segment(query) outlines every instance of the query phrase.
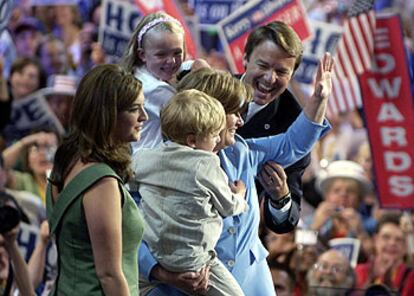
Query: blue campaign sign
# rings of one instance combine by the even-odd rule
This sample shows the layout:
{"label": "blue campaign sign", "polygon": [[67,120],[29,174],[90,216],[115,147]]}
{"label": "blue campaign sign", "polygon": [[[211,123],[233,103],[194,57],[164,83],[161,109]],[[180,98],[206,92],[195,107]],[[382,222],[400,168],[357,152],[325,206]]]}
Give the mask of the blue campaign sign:
{"label": "blue campaign sign", "polygon": [[310,84],[312,83],[319,61],[323,56],[325,52],[329,52],[333,53],[336,45],[342,33],[342,28],[339,26],[318,21],[311,20],[310,25],[312,29],[312,37],[304,43],[304,48],[303,59],[298,69],[296,70],[294,78],[301,83]]}
{"label": "blue campaign sign", "polygon": [[102,11],[99,29],[99,40],[106,54],[113,57],[120,57],[122,56],[136,25],[142,16],[136,5],[128,1],[110,0],[105,0],[102,4]]}
{"label": "blue campaign sign", "polygon": [[347,238],[338,238],[329,240],[329,245],[331,248],[336,250],[340,252],[349,260],[350,264],[354,269],[357,264],[357,261],[361,243],[359,239],[346,237]]}
{"label": "blue campaign sign", "polygon": [[224,19],[219,23],[222,28],[224,34],[229,43],[237,39],[248,31],[256,27],[272,17],[274,15],[284,10],[286,7],[295,3],[295,0],[281,0],[277,1],[255,0],[257,1],[252,1],[243,6],[243,8],[232,14]]}
{"label": "blue campaign sign", "polygon": [[18,139],[28,134],[36,128],[48,128],[55,130],[61,134],[64,134],[65,130],[49,106],[45,98],[45,89],[41,89],[25,98],[13,101],[12,108],[11,118],[8,124],[3,131],[3,135],[7,143],[9,144]]}
{"label": "blue campaign sign", "polygon": [[220,39],[224,47],[226,55],[232,71],[240,73],[244,71],[243,58],[243,51],[248,34],[255,28],[270,21],[277,20],[283,21],[291,26],[302,40],[306,40],[311,34],[308,24],[304,7],[299,0],[280,0],[276,1],[260,0],[248,1],[248,2],[231,14],[218,22],[217,27]]}
{"label": "blue campaign sign", "polygon": [[199,18],[200,25],[214,25],[221,20],[227,16],[247,2],[247,0],[190,0],[189,3],[194,10],[196,14]]}
{"label": "blue campaign sign", "polygon": [[13,0],[3,0],[1,1],[0,2],[0,36],[2,32],[6,27],[8,22],[11,15],[11,13],[13,6]]}

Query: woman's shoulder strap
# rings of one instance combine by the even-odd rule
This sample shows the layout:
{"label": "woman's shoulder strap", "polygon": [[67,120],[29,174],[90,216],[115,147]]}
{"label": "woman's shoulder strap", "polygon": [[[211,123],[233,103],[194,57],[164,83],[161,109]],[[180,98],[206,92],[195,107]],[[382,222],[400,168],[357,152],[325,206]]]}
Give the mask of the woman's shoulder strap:
{"label": "woman's shoulder strap", "polygon": [[50,228],[50,232],[54,233],[62,218],[69,206],[86,191],[96,183],[96,182],[105,177],[113,177],[122,183],[122,181],[118,175],[114,172],[112,168],[105,164],[99,163],[100,164],[95,164],[88,167],[83,170],[70,181],[59,195],[59,197],[54,205],[52,199],[52,187],[50,183],[48,184],[47,193],[48,196],[47,201],[47,211]]}

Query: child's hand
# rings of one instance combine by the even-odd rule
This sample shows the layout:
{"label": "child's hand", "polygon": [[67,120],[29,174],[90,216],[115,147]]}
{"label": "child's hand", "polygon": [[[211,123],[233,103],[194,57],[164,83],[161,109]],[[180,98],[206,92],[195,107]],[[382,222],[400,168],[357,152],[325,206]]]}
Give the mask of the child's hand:
{"label": "child's hand", "polygon": [[245,197],[246,191],[246,187],[243,181],[241,180],[236,180],[232,185],[230,182],[230,187],[233,193],[238,194],[242,195],[241,196]]}

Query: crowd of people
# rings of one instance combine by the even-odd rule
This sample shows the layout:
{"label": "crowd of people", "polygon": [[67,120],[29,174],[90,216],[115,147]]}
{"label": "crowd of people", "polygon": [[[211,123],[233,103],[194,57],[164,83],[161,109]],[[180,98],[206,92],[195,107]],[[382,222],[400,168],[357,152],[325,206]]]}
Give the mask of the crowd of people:
{"label": "crowd of people", "polygon": [[[139,20],[122,57],[115,63],[110,63],[96,37],[99,24],[100,1],[65,0],[61,1],[21,1],[13,9],[7,30],[1,34],[0,59],[0,295],[139,295],[410,295],[414,295],[414,214],[409,211],[382,209],[375,190],[376,181],[362,109],[338,114],[327,114],[327,105],[332,86],[331,74],[336,62],[329,52],[321,58],[310,95],[293,78],[302,60],[304,45],[293,29],[283,22],[274,21],[255,28],[249,35],[244,48],[245,73],[230,73],[223,55],[214,50],[192,60],[186,60],[185,30],[180,22],[164,12],[151,13]],[[18,135],[10,133],[15,105],[38,93],[44,95],[44,102],[57,124],[36,126]],[[341,23],[346,12],[342,4],[320,1],[305,1],[310,18]],[[378,1],[377,8],[405,5],[400,1]],[[413,51],[412,33],[407,25],[407,49]],[[403,20],[410,22],[408,4]],[[191,13],[187,1],[181,1],[187,13]],[[34,239],[25,240],[33,232]]]}

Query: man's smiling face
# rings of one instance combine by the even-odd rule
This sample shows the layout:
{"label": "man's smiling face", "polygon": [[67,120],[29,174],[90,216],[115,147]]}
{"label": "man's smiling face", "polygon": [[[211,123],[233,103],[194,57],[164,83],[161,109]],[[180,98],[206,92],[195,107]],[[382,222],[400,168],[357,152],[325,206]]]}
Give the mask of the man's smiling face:
{"label": "man's smiling face", "polygon": [[259,105],[265,105],[278,98],[286,89],[293,74],[296,60],[296,58],[289,55],[280,47],[270,40],[265,40],[256,47],[252,52],[248,60],[245,58],[246,68],[244,82],[251,85],[254,90],[254,96],[253,100]]}

